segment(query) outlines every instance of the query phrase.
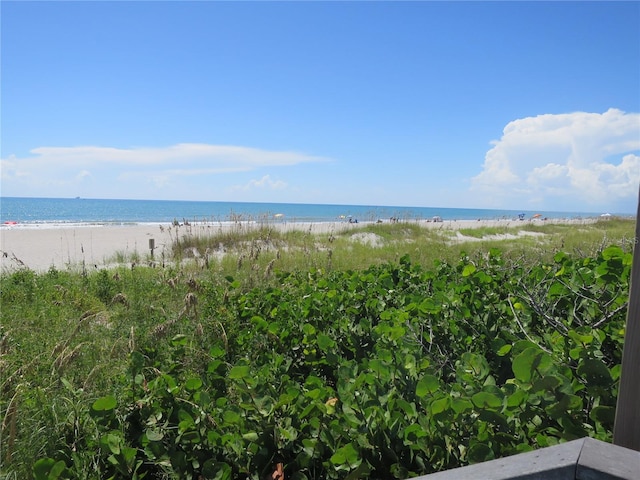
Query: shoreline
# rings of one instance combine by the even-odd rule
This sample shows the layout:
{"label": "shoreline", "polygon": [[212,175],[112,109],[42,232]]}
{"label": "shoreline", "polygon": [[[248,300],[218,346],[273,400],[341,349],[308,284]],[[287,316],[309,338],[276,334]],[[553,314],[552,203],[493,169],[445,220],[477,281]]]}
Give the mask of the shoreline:
{"label": "shoreline", "polygon": [[[307,231],[312,234],[329,234],[379,224],[389,224],[388,220],[384,222],[365,222],[351,223],[347,221],[319,222],[258,221],[234,222],[198,222],[176,225],[168,223],[98,224],[21,224],[0,226],[0,271],[8,272],[22,268],[28,268],[37,272],[43,272],[53,267],[59,270],[78,267],[107,268],[118,264],[118,257],[127,259],[136,255],[145,260],[150,254],[150,240],[153,240],[155,258],[170,258],[169,251],[176,236],[214,234],[231,228],[275,228],[283,232],[296,230]],[[438,222],[427,220],[410,220],[397,222],[418,224],[424,228],[455,231],[470,228],[494,227],[511,228],[528,225],[569,224],[575,225],[596,223],[599,219],[591,217],[582,219],[470,220],[445,220]]]}

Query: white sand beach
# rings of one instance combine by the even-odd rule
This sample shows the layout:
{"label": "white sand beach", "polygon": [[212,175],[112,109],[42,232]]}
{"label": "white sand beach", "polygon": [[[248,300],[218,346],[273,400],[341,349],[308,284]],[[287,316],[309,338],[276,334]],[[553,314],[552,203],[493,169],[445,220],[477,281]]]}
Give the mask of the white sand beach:
{"label": "white sand beach", "polygon": [[[82,267],[83,263],[87,267],[97,268],[116,264],[119,258],[129,258],[136,253],[144,260],[150,254],[149,241],[154,240],[154,258],[170,257],[169,250],[176,236],[213,234],[225,228],[254,228],[265,225],[258,223],[204,223],[178,227],[168,224],[141,224],[117,226],[111,225],[85,225],[81,224],[69,226],[41,225],[0,225],[0,270],[9,271],[24,267],[37,271],[45,271],[52,267],[59,269]],[[424,228],[451,230],[470,228],[498,226],[505,227],[516,227],[532,222],[539,224],[558,223],[591,223],[597,219],[568,220],[564,218],[532,221],[502,220],[446,220],[442,222],[418,221]],[[316,234],[338,232],[350,229],[358,229],[371,223],[328,222],[324,223],[275,222],[267,224],[282,231],[301,230]]]}

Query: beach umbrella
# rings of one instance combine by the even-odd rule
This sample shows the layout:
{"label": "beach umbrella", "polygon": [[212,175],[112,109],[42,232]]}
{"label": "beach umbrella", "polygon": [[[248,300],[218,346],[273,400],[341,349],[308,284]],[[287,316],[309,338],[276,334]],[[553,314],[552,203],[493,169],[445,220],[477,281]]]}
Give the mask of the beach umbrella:
{"label": "beach umbrella", "polygon": [[274,215],[275,218],[279,218],[284,217],[284,214],[280,213],[278,213]]}
{"label": "beach umbrella", "polygon": [[534,214],[532,217],[535,218],[540,218],[542,215],[539,213]]}

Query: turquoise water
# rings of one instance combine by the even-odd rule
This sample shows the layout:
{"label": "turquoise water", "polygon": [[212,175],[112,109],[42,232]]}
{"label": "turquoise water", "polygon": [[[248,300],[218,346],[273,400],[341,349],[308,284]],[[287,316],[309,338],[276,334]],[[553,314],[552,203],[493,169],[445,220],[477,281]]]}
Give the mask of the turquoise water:
{"label": "turquoise water", "polygon": [[43,198],[0,197],[0,224],[15,222],[19,224],[84,223],[109,224],[191,222],[263,221],[268,220],[292,222],[321,222],[346,221],[350,218],[365,221],[387,220],[393,217],[403,220],[416,219],[430,219],[436,215],[445,220],[464,220],[517,218],[522,212],[527,219],[536,214],[549,218],[577,218],[594,217],[604,212],[560,212],[420,207],[271,203],[221,202],[154,200],[127,200]]}

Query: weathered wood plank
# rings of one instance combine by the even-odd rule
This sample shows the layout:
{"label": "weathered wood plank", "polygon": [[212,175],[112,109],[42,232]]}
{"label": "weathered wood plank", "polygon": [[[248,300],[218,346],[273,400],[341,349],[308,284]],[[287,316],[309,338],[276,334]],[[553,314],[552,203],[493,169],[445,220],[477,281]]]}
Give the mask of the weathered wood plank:
{"label": "weathered wood plank", "polygon": [[545,448],[512,456],[432,474],[415,478],[414,480],[540,480],[575,480],[576,465],[585,439],[580,439],[551,447]]}
{"label": "weathered wood plank", "polygon": [[637,244],[640,237],[640,195],[636,220],[636,227],[634,252],[631,277],[630,294],[627,316],[622,365],[615,420],[613,444],[635,450],[640,452],[640,249]]}
{"label": "weathered wood plank", "polygon": [[576,480],[634,480],[640,478],[640,452],[624,448],[599,441],[589,438],[584,438],[585,442],[581,451],[576,470]]}
{"label": "weathered wood plank", "polygon": [[590,438],[584,438],[562,444],[504,458],[414,478],[413,480],[574,480],[638,480],[640,476],[640,452],[614,445]]}

